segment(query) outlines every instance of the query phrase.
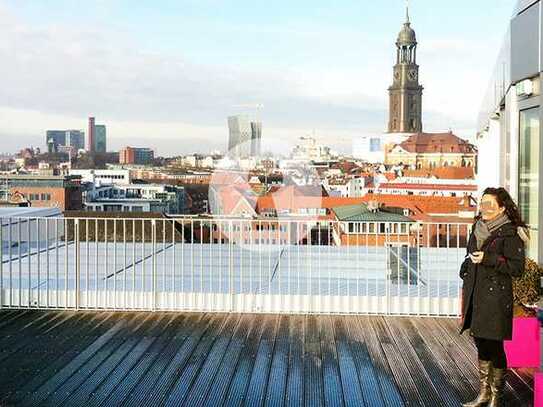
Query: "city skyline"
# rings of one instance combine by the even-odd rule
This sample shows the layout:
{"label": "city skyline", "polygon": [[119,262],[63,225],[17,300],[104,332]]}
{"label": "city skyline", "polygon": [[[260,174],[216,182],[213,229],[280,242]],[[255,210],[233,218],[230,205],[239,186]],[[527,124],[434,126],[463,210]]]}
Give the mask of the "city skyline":
{"label": "city skyline", "polygon": [[[11,78],[0,101],[0,135],[5,141],[3,150],[15,151],[28,144],[41,145],[43,130],[50,128],[81,128],[90,111],[108,124],[108,142],[113,150],[121,148],[130,139],[139,144],[145,143],[162,154],[191,153],[196,141],[208,150],[225,150],[227,131],[223,117],[246,112],[234,107],[241,102],[263,103],[262,121],[266,122],[266,138],[292,142],[315,129],[321,142],[327,142],[342,152],[350,151],[352,137],[385,132],[388,109],[386,89],[389,85],[394,57],[394,41],[404,19],[404,2],[399,0],[381,5],[363,5],[347,2],[340,8],[330,8],[323,4],[286,6],[280,3],[276,10],[265,10],[260,6],[239,2],[240,16],[224,5],[214,11],[207,2],[162,2],[152,9],[134,5],[129,8],[124,1],[90,3],[82,8],[60,1],[46,7],[28,2],[0,1],[0,18],[6,34],[0,39],[4,76]],[[411,3],[411,19],[417,29],[420,45],[421,80],[425,85],[425,126],[429,131],[454,129],[461,137],[474,137],[476,117],[486,84],[487,73],[491,68],[504,32],[493,30],[495,26],[502,27],[513,9],[513,1],[493,1],[488,13],[466,13],[467,7],[484,9],[490,2],[482,1],[476,5],[466,2],[431,7],[433,2],[421,0]],[[75,17],[96,23],[92,28],[70,28],[69,20]],[[73,62],[62,66],[63,75],[55,71],[55,63],[68,58]],[[143,25],[144,14],[150,21]],[[170,142],[176,140],[173,152]]]}

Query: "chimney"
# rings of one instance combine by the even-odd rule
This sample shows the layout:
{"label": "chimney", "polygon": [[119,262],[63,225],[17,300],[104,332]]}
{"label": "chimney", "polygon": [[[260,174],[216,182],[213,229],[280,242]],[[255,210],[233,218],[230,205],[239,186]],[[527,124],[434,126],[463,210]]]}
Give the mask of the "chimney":
{"label": "chimney", "polygon": [[379,210],[379,206],[380,208],[379,202],[374,200],[372,200],[368,202],[367,207],[370,212],[377,213]]}

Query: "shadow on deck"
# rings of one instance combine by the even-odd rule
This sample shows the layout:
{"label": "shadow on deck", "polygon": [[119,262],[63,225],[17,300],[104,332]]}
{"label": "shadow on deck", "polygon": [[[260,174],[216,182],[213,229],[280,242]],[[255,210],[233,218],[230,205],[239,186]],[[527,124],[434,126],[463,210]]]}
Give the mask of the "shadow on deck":
{"label": "shadow on deck", "polygon": [[[457,320],[434,318],[412,318],[372,316],[301,316],[234,314],[208,314],[97,312],[77,312],[8,310],[0,312],[0,406],[17,406],[160,406],[300,405],[313,406],[457,406],[476,395],[477,379],[475,349],[468,335],[458,336]],[[507,406],[529,406],[533,397],[533,372],[529,370],[510,370],[507,379]]]}

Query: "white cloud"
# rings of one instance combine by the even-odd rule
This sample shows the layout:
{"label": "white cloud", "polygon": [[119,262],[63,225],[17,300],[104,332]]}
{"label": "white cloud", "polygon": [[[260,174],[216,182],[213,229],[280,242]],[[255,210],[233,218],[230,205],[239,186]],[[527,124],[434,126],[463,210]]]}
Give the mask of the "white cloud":
{"label": "white cloud", "polygon": [[[264,137],[276,140],[293,140],[315,129],[324,142],[341,144],[348,151],[352,137],[365,133],[380,133],[386,127],[387,89],[392,75],[391,58],[376,56],[360,67],[344,67],[336,62],[329,67],[291,68],[278,71],[234,66],[206,66],[193,63],[180,56],[153,54],[139,50],[136,42],[122,34],[104,27],[88,28],[55,25],[37,26],[27,24],[0,7],[0,77],[7,78],[0,93],[0,133],[4,141],[1,150],[20,148],[13,136],[35,137],[36,143],[42,143],[47,128],[86,128],[86,116],[95,115],[99,123],[107,123],[110,147],[118,147],[129,143],[156,147],[161,154],[190,152],[197,148],[206,149],[225,148],[227,137],[226,116],[240,112],[235,105],[251,103],[263,103]],[[421,42],[420,48],[421,78],[426,89],[424,103],[426,125],[432,130],[446,130],[450,127],[470,128],[473,124],[484,88],[482,79],[487,75],[486,68],[477,68],[477,61],[487,55],[475,56],[470,63],[458,64],[458,59],[465,59],[478,48],[471,43],[436,39]]]}

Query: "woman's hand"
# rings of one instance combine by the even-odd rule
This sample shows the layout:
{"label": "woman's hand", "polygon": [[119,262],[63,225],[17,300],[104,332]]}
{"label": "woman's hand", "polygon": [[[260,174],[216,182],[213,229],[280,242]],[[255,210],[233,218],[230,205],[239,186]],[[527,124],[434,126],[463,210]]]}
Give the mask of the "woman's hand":
{"label": "woman's hand", "polygon": [[475,252],[471,253],[470,252],[469,256],[471,260],[474,264],[478,264],[482,262],[484,256],[484,252],[480,251]]}

